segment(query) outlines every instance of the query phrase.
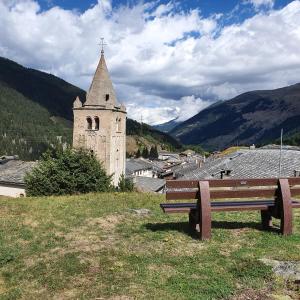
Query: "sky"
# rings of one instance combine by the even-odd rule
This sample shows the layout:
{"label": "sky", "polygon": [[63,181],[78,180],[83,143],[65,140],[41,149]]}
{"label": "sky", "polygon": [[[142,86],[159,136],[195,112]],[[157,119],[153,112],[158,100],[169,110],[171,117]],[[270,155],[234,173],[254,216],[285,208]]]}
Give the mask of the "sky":
{"label": "sky", "polygon": [[179,121],[184,121],[216,101],[229,99],[243,92],[259,89],[273,89],[300,82],[300,0],[291,1],[283,0],[245,0],[145,1],[73,0],[0,0],[0,55],[16,61],[23,65],[53,74],[86,90],[88,89],[100,56],[100,38],[105,37],[105,58],[119,101],[126,105],[129,117],[154,125],[166,122],[175,118]]}

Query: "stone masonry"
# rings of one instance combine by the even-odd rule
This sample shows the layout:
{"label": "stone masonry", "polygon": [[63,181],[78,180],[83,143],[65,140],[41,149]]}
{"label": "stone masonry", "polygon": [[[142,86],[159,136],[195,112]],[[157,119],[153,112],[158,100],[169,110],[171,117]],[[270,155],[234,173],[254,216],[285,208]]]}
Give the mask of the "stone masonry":
{"label": "stone masonry", "polygon": [[73,105],[74,120],[73,139],[73,147],[76,149],[82,148],[90,150],[95,154],[98,160],[102,162],[104,167],[109,175],[113,174],[113,184],[117,185],[121,174],[125,174],[126,150],[126,107],[118,104],[115,93],[107,68],[103,50],[101,50],[101,57],[94,76],[84,104],[83,105],[78,96]]}

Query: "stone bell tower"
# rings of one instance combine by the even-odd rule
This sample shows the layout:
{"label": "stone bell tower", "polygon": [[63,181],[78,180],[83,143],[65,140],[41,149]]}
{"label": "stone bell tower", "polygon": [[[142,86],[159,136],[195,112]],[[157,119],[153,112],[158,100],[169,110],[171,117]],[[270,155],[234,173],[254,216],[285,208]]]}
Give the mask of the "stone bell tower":
{"label": "stone bell tower", "polygon": [[75,149],[84,148],[92,151],[100,162],[101,161],[108,175],[113,174],[113,184],[117,185],[121,174],[125,174],[126,150],[126,109],[124,105],[118,104],[113,86],[109,75],[104,56],[104,52],[102,47],[101,57],[88,92],[86,96],[86,101],[82,104],[81,100],[77,97],[73,105],[74,122],[73,135],[73,146]]}

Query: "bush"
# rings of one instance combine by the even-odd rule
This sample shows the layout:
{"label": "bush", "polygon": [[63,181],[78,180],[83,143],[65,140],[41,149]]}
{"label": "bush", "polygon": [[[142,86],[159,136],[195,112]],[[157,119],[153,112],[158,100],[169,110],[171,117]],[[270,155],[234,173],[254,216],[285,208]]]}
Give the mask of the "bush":
{"label": "bush", "polygon": [[111,176],[107,175],[100,162],[96,159],[94,155],[84,150],[80,150],[76,151],[71,149],[64,150],[54,150],[48,151],[43,155],[41,160],[37,166],[30,173],[25,176],[26,192],[28,196],[37,196],[42,195],[46,196],[51,195],[57,195],[72,194],[94,192],[103,192],[111,190]]}
{"label": "bush", "polygon": [[118,187],[117,186],[118,191],[123,192],[129,192],[133,191],[134,187],[134,185],[131,179],[127,178],[125,178],[124,174],[122,174],[119,180]]}

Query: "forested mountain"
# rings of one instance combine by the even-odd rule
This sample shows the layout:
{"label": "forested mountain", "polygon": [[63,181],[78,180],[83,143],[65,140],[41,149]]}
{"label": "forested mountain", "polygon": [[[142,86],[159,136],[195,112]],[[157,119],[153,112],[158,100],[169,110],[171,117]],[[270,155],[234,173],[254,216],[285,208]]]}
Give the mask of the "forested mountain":
{"label": "forested mountain", "polygon": [[[68,83],[62,79],[46,73],[24,67],[10,60],[0,57],[0,155],[19,155],[23,160],[38,159],[41,153],[51,145],[66,143],[71,145],[72,135],[72,105],[76,96],[79,95],[81,99],[85,99],[85,91]],[[144,138],[143,141],[147,141],[151,144],[163,145],[167,148],[181,147],[176,140],[161,132],[154,130],[149,125],[144,125],[141,132],[141,124],[128,119],[127,126],[129,135],[138,136],[142,131]],[[135,144],[140,147],[140,142]]]}
{"label": "forested mountain", "polygon": [[207,150],[219,150],[234,145],[264,144],[275,141],[280,135],[281,128],[283,128],[285,139],[296,142],[299,138],[300,126],[300,83],[290,86],[274,90],[258,91],[247,92],[227,101],[217,103],[205,109],[176,127],[169,133],[179,139],[182,143],[189,144],[199,144]]}
{"label": "forested mountain", "polygon": [[169,132],[174,128],[180,124],[182,122],[178,122],[177,119],[172,119],[174,120],[171,120],[167,122],[157,125],[151,126],[154,128],[160,131],[168,133]]}

